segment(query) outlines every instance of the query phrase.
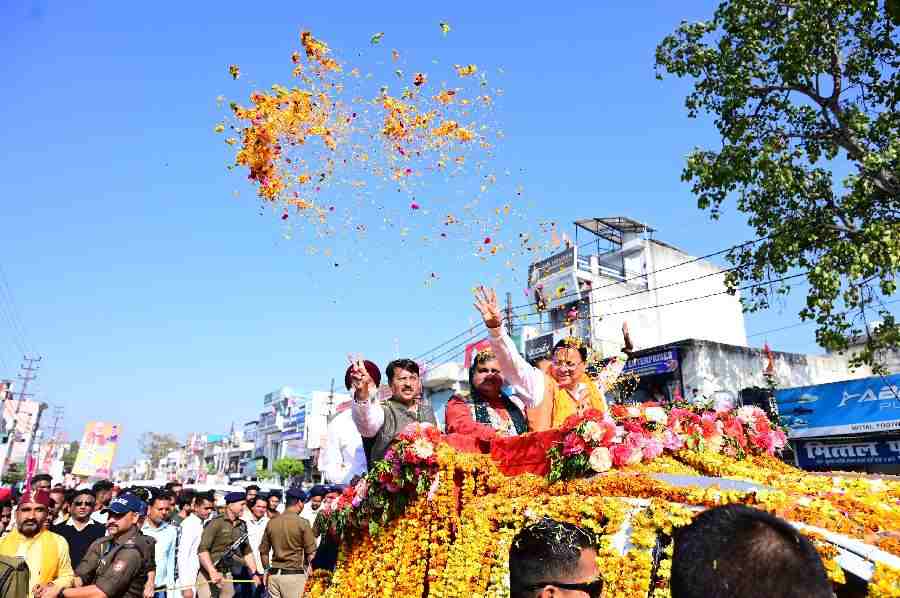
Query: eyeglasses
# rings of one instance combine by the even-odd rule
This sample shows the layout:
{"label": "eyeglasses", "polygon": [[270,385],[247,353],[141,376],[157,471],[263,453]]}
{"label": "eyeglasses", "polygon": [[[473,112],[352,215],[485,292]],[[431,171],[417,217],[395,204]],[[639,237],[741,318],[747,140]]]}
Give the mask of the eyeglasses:
{"label": "eyeglasses", "polygon": [[543,582],[531,585],[526,589],[533,590],[541,589],[547,586],[552,586],[558,588],[567,590],[584,592],[591,598],[600,598],[603,587],[603,578],[598,578],[590,582],[574,583],[568,583],[552,581]]}
{"label": "eyeglasses", "polygon": [[574,370],[583,364],[583,362],[579,363],[570,362],[562,361],[557,361],[553,360],[553,366],[558,369],[563,369]]}
{"label": "eyeglasses", "polygon": [[72,503],[74,507],[93,507],[96,503],[92,501],[77,501]]}

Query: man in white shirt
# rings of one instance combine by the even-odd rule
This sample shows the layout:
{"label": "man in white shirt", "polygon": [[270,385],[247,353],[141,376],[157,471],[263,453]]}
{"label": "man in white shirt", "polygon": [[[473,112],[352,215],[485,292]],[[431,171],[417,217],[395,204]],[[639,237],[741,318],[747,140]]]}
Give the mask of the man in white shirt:
{"label": "man in white shirt", "polygon": [[[265,496],[256,495],[252,500],[247,501],[247,508],[241,517],[246,524],[249,542],[256,562],[258,567],[261,567],[262,561],[259,549],[261,544],[266,527],[270,519],[267,514],[268,508],[268,502]],[[249,591],[245,589],[243,595],[261,596],[265,588],[263,585],[253,587],[246,583],[244,588],[249,587]]]}
{"label": "man in white shirt", "polygon": [[319,465],[329,483],[349,484],[354,477],[364,475],[367,469],[366,457],[361,436],[353,419],[351,411],[351,402],[347,401],[337,407],[337,414],[327,427],[327,439]]}
{"label": "man in white shirt", "polygon": [[[200,567],[198,550],[203,530],[204,523],[208,518],[213,506],[212,496],[208,494],[198,494],[194,499],[192,513],[181,523],[181,536],[178,547],[178,579],[175,586],[192,586],[196,584]],[[195,591],[192,587],[182,590],[182,598],[193,598]]]}
{"label": "man in white shirt", "polygon": [[327,490],[323,485],[314,485],[309,492],[309,502],[307,502],[301,511],[300,516],[307,520],[315,533],[315,521]]}

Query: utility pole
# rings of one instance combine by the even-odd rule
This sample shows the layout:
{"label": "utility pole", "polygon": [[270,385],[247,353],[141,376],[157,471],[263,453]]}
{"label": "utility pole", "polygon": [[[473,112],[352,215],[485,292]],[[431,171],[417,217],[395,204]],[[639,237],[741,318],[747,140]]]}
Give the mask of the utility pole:
{"label": "utility pole", "polygon": [[[19,368],[25,373],[17,376],[21,383],[21,388],[18,394],[18,398],[15,411],[13,415],[13,422],[12,429],[8,438],[6,453],[0,465],[0,478],[4,475],[8,467],[13,448],[18,435],[18,415],[21,409],[22,404],[25,399],[34,395],[25,392],[30,382],[36,378],[35,372],[40,368],[33,365],[40,362],[42,358],[40,356],[35,358],[26,356],[22,359],[27,362],[27,365],[23,365]],[[40,418],[40,409],[37,417]]]}

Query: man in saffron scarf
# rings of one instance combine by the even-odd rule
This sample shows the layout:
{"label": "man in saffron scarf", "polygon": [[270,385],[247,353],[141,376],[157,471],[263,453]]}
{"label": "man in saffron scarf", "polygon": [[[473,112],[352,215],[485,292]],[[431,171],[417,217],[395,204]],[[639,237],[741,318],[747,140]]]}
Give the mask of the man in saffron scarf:
{"label": "man in saffron scarf", "polygon": [[445,414],[446,428],[450,444],[462,451],[489,453],[491,449],[491,441],[498,436],[502,437],[517,436],[527,431],[527,423],[523,406],[518,400],[505,394],[502,390],[504,382],[496,356],[490,350],[477,353],[469,370],[469,383],[470,391],[468,396],[454,395],[447,404]]}
{"label": "man in saffron scarf", "polygon": [[43,593],[48,590],[69,588],[72,584],[74,574],[71,564],[67,542],[64,538],[44,528],[50,509],[50,496],[45,490],[33,491],[28,490],[22,495],[18,503],[16,514],[16,529],[0,539],[0,554],[10,557],[19,557],[24,559],[29,569],[29,585],[32,589],[30,595],[35,598],[40,598]]}
{"label": "man in saffron scarf", "polygon": [[502,325],[501,311],[494,290],[480,286],[476,293],[476,307],[481,314],[490,335],[490,342],[505,380],[517,388],[523,401],[528,407],[528,422],[530,431],[542,431],[560,427],[568,417],[591,410],[606,411],[607,405],[604,394],[586,374],[587,349],[577,338],[564,339],[557,343],[552,352],[553,363],[548,374],[531,365],[521,356]]}

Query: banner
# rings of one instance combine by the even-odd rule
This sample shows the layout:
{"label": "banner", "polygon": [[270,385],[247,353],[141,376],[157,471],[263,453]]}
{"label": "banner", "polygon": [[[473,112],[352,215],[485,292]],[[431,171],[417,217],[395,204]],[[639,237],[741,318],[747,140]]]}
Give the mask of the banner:
{"label": "banner", "polygon": [[86,424],[84,433],[72,472],[76,475],[91,478],[111,478],[113,462],[122,427],[118,424],[91,421]]}
{"label": "banner", "polygon": [[900,373],[889,376],[876,376],[868,378],[811,386],[777,390],[775,394],[782,424],[789,428],[789,438],[815,437],[900,430]]}
{"label": "banner", "polygon": [[[3,403],[3,431],[8,435],[8,442],[14,442],[9,463],[25,463],[26,452],[28,443],[37,423],[41,405],[38,401],[9,399]],[[6,455],[7,446],[5,443],[2,447],[2,456]]]}
{"label": "banner", "polygon": [[799,466],[803,469],[839,469],[845,466],[876,465],[893,465],[900,464],[900,438],[866,438],[854,440],[824,442],[820,440],[801,441],[797,443],[797,458]]}

